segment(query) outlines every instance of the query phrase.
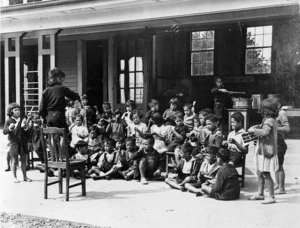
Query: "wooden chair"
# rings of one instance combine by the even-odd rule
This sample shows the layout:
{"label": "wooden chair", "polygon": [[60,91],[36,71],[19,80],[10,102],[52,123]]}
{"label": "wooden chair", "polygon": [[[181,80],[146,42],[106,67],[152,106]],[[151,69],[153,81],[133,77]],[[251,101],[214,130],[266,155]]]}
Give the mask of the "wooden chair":
{"label": "wooden chair", "polygon": [[29,151],[28,158],[28,169],[32,168],[33,170],[34,168],[34,162],[40,162],[40,158],[34,156],[34,152],[35,153],[32,149]]}
{"label": "wooden chair", "polygon": [[[66,201],[69,201],[69,189],[73,187],[81,185],[82,187],[82,196],[86,195],[85,165],[85,160],[71,160],[69,157],[69,153],[67,141],[67,137],[66,130],[63,128],[47,127],[49,128],[41,128],[41,136],[43,151],[45,162],[45,169],[44,192],[44,198],[47,199],[48,195],[48,186],[59,183],[59,193],[62,194],[63,192],[63,184],[62,171],[65,170],[66,172],[66,193],[65,197]],[[81,173],[81,182],[70,185],[70,175],[71,171],[76,169],[80,169]],[[48,168],[58,169],[58,181],[48,182]],[[48,161],[47,156],[46,145],[48,144],[51,154],[51,160]],[[45,143],[47,139],[47,144]]]}
{"label": "wooden chair", "polygon": [[242,179],[240,180],[241,186],[243,189],[245,185],[245,169],[246,157],[247,153],[242,155],[242,160],[240,164],[235,165],[235,168],[241,168],[241,174],[239,173],[238,175],[239,179]]}
{"label": "wooden chair", "polygon": [[175,158],[174,152],[166,152],[166,178],[167,178],[170,171],[170,169],[174,168],[173,164],[170,162],[171,158],[173,157]]}

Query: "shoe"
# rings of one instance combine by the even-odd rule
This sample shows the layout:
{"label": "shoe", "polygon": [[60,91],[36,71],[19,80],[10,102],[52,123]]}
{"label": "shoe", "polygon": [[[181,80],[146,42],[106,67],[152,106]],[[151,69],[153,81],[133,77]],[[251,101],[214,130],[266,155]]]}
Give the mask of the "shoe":
{"label": "shoe", "polygon": [[264,204],[271,204],[276,203],[276,202],[275,198],[269,198],[265,200],[261,203]]}
{"label": "shoe", "polygon": [[145,178],[141,178],[141,182],[143,185],[147,185],[148,183],[146,179]]}
{"label": "shoe", "polygon": [[49,170],[48,171],[47,173],[48,177],[53,177],[54,175],[53,171]]}
{"label": "shoe", "polygon": [[275,195],[286,194],[286,191],[285,190],[281,190],[277,189],[277,191],[276,189],[274,193]]}
{"label": "shoe", "polygon": [[7,172],[12,170],[8,167],[9,168],[7,168],[3,171]]}
{"label": "shoe", "polygon": [[183,192],[186,192],[188,190],[182,186],[180,190]]}
{"label": "shoe", "polygon": [[131,179],[130,176],[125,175],[125,180],[128,181]]}
{"label": "shoe", "polygon": [[264,196],[258,195],[253,195],[247,200],[264,200]]}
{"label": "shoe", "polygon": [[196,195],[196,197],[202,196],[204,195],[200,192],[197,192]]}
{"label": "shoe", "polygon": [[110,176],[106,176],[106,178],[105,176],[106,180],[111,180],[113,178]]}
{"label": "shoe", "polygon": [[95,180],[99,180],[104,178],[99,176],[95,176],[91,179]]}

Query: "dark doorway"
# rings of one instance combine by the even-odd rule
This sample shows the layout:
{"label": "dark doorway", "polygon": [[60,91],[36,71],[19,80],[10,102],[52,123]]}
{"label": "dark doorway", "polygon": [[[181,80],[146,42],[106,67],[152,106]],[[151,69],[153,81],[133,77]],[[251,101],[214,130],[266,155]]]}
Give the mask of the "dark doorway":
{"label": "dark doorway", "polygon": [[104,83],[107,73],[107,42],[104,40],[96,40],[92,41],[86,41],[87,53],[86,59],[87,67],[87,77],[86,75],[87,81],[87,95],[89,100],[89,104],[93,106],[96,105],[100,108],[104,99],[107,99],[107,94],[106,96],[107,90],[103,87],[108,86]]}

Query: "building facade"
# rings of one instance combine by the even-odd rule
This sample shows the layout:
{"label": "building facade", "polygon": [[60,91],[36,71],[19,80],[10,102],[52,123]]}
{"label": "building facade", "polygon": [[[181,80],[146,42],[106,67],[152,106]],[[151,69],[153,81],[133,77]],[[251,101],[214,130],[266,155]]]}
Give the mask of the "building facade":
{"label": "building facade", "polygon": [[124,108],[125,100],[134,99],[141,110],[147,110],[147,101],[152,98],[159,99],[164,107],[171,96],[179,96],[186,102],[196,101],[200,108],[211,105],[210,89],[216,76],[224,77],[226,88],[233,91],[243,91],[249,94],[282,94],[287,104],[300,109],[300,77],[299,73],[300,57],[300,21],[298,0],[254,0],[250,1],[234,0],[158,0],[8,0],[3,0],[1,8],[1,119],[2,123],[5,118],[5,108],[9,102],[20,102],[27,112],[31,110],[36,111],[43,91],[47,83],[47,71],[56,65],[66,73],[65,85],[82,94],[87,94],[92,105],[99,105],[105,101],[111,102],[113,108]]}

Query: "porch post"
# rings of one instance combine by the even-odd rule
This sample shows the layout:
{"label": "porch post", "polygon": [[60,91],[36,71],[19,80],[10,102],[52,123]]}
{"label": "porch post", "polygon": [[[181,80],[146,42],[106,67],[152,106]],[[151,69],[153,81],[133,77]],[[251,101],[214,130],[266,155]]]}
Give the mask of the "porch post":
{"label": "porch post", "polygon": [[[22,42],[23,38],[26,33],[24,32],[18,32],[20,33],[3,34],[5,49],[4,53],[5,63],[4,67],[5,69],[5,107],[8,107],[8,104],[12,102],[16,102],[21,105],[21,74],[23,77],[23,72],[22,49],[23,47]],[[13,88],[9,81],[10,77],[15,77],[15,88]],[[14,66],[10,65],[10,59],[11,61],[14,57]],[[11,71],[9,70],[13,70],[14,74],[15,75],[10,75]]]}
{"label": "porch post", "polygon": [[110,36],[108,39],[108,100],[111,104],[112,108],[114,108],[114,71],[114,47],[113,36]]}

